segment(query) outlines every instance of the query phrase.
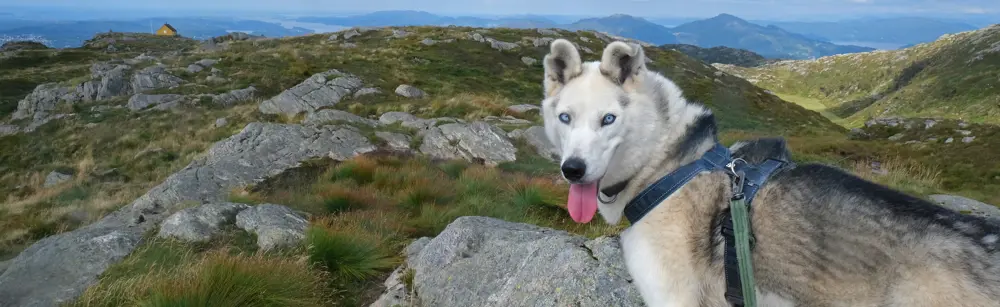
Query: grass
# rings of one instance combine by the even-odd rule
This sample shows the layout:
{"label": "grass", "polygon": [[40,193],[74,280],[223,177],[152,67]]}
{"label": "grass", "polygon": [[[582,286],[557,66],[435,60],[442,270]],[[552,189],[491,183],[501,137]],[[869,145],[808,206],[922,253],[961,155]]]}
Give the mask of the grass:
{"label": "grass", "polygon": [[828,111],[828,107],[817,99],[789,94],[774,93],[779,97],[784,100],[801,106],[809,110],[816,111],[831,121],[840,124],[844,120],[835,114]]}

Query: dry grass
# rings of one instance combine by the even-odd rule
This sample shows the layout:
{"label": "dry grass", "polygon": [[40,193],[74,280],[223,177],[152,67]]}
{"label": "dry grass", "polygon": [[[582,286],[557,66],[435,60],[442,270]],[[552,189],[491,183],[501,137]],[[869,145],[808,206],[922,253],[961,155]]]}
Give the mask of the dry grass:
{"label": "dry grass", "polygon": [[910,193],[918,195],[927,195],[940,190],[940,176],[941,172],[929,166],[915,163],[902,158],[897,157],[895,158],[879,160],[867,159],[855,161],[851,170],[856,175],[867,180]]}

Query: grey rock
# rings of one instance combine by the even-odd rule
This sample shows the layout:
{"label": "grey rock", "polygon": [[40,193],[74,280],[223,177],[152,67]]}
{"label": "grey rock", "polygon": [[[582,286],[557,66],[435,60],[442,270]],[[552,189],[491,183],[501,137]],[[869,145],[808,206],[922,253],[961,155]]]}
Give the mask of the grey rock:
{"label": "grey rock", "polygon": [[932,202],[950,209],[968,214],[996,219],[1000,217],[1000,209],[996,206],[988,204],[964,197],[960,196],[952,195],[935,194],[928,197]]}
{"label": "grey rock", "polygon": [[4,261],[0,261],[0,274],[1,274],[5,271],[12,261],[8,260]]}
{"label": "grey rock", "polygon": [[52,171],[47,175],[42,187],[50,187],[72,179],[73,176],[70,174],[66,174],[55,171]]}
{"label": "grey rock", "polygon": [[853,139],[861,138],[869,136],[867,132],[860,128],[853,128],[849,131],[848,136]]}
{"label": "grey rock", "polygon": [[378,297],[376,301],[372,303],[369,307],[396,307],[407,306],[409,301],[411,300],[405,284],[403,281],[403,277],[405,270],[405,266],[400,266],[392,272],[384,283],[385,290],[383,294]]}
{"label": "grey rock", "polygon": [[893,141],[897,141],[905,137],[905,134],[901,132],[902,133],[898,133],[889,137],[888,136],[888,140]]}
{"label": "grey rock", "polygon": [[532,111],[540,111],[540,107],[538,105],[530,104],[521,104],[517,105],[509,106],[506,110],[517,113],[526,113]]}
{"label": "grey rock", "polygon": [[217,59],[203,59],[198,61],[194,64],[196,64],[205,68],[210,68],[214,65],[220,61]]}
{"label": "grey rock", "polygon": [[32,92],[19,101],[16,111],[12,115],[12,119],[32,118],[37,120],[48,116],[49,112],[54,111],[61,102],[68,102],[72,103],[74,99],[74,91],[72,88],[64,87],[57,83],[47,83],[36,86]]}
{"label": "grey rock", "polygon": [[412,139],[408,136],[400,133],[389,132],[383,131],[377,131],[375,135],[386,142],[390,149],[400,151],[410,151],[411,149],[410,144]]}
{"label": "grey rock", "polygon": [[970,143],[977,137],[973,136],[969,136],[967,137],[963,137],[962,142],[965,143]]}
{"label": "grey rock", "polygon": [[498,122],[505,124],[512,125],[525,125],[533,123],[523,119],[516,118],[509,116],[501,117],[491,116],[487,116],[483,120]]}
{"label": "grey rock", "polygon": [[937,121],[931,119],[927,119],[924,123],[924,130],[929,129],[936,125]]}
{"label": "grey rock", "polygon": [[181,210],[171,215],[162,222],[157,236],[163,238],[174,238],[189,242],[206,242],[216,237],[221,231],[223,226],[234,223],[237,214],[241,211],[251,207],[247,205],[236,203],[215,203],[211,204],[205,204],[194,207]]}
{"label": "grey rock", "polygon": [[582,36],[581,37],[580,35],[579,40],[582,41],[586,43],[589,43],[590,41],[590,39],[586,37]]}
{"label": "grey rock", "polygon": [[215,122],[215,127],[220,128],[218,127],[223,127],[228,125],[228,120],[224,117],[220,117],[222,118],[217,118]]}
{"label": "grey rock", "polygon": [[378,94],[382,92],[380,89],[371,87],[365,87],[367,88],[362,88],[356,91],[353,95],[354,98],[357,98],[363,96]]}
{"label": "grey rock", "polygon": [[397,122],[408,122],[417,121],[421,119],[409,113],[393,111],[384,113],[380,116],[379,120],[382,124],[389,125],[393,124]]}
{"label": "grey rock", "polygon": [[644,306],[641,296],[633,285],[624,263],[619,241],[616,237],[602,237],[592,240],[562,231],[519,223],[512,223],[489,217],[459,217],[422,248],[417,256],[407,259],[407,266],[414,271],[412,292],[417,296],[413,300],[424,306]]}
{"label": "grey rock", "polygon": [[211,71],[212,74],[215,75],[220,75],[223,71],[217,68],[212,68]]}
{"label": "grey rock", "polygon": [[246,101],[252,99],[255,95],[257,91],[256,87],[250,86],[248,88],[228,91],[229,92],[212,96],[213,103],[220,105],[227,106],[235,104],[239,102]]}
{"label": "grey rock", "polygon": [[257,244],[261,250],[293,246],[301,242],[305,237],[305,231],[309,223],[305,216],[287,207],[273,204],[261,204],[242,211],[236,217],[236,225],[242,229],[257,234]]}
{"label": "grey rock", "polygon": [[426,38],[421,41],[421,43],[424,45],[431,46],[436,44],[437,42],[436,40],[428,38]]}
{"label": "grey rock", "polygon": [[167,88],[172,88],[184,83],[184,80],[171,74],[169,74],[163,66],[157,65],[140,70],[133,75],[131,81],[131,88],[137,93],[142,93],[156,89]]}
{"label": "grey rock", "polygon": [[404,30],[400,30],[396,29],[397,30],[392,30],[392,36],[395,38],[403,38],[409,35],[410,35],[410,33]]}
{"label": "grey rock", "polygon": [[398,95],[408,98],[412,98],[417,99],[422,98],[427,95],[425,92],[415,87],[405,84],[401,84],[396,88],[394,92]]}
{"label": "grey rock", "polygon": [[958,124],[959,127],[964,129],[965,128],[966,128],[970,125],[966,122],[962,121],[961,120]]}
{"label": "grey rock", "polygon": [[954,140],[954,138],[950,137],[948,138],[943,142],[947,144],[949,143],[952,143]]}
{"label": "grey rock", "polygon": [[259,110],[266,114],[280,114],[293,115],[303,112],[311,113],[320,108],[333,106],[340,102],[342,98],[351,94],[362,87],[362,80],[355,76],[334,69],[321,73],[315,74],[301,83],[261,103]]}
{"label": "grey rock", "polygon": [[190,73],[197,73],[205,69],[201,66],[196,64],[189,64],[191,65],[187,66],[186,71]]}
{"label": "grey rock", "polygon": [[537,38],[533,40],[533,46],[536,47],[543,47],[547,46],[556,39],[549,37],[543,37],[541,38]]}
{"label": "grey rock", "polygon": [[143,110],[152,106],[157,106],[162,104],[166,104],[178,101],[184,99],[184,96],[176,94],[160,94],[156,95],[140,94],[136,94],[130,98],[126,106],[129,109],[133,111],[138,111]]}
{"label": "grey rock", "polygon": [[229,81],[228,79],[220,77],[213,75],[206,77],[206,81],[210,83],[217,84],[219,84],[224,83]]}
{"label": "grey rock", "polygon": [[8,306],[53,306],[75,298],[112,264],[116,263],[134,250],[140,243],[144,232],[153,228],[178,204],[190,201],[202,203],[225,202],[231,189],[256,183],[296,166],[303,160],[322,157],[342,160],[377,149],[365,137],[353,128],[330,126],[317,127],[266,123],[250,123],[239,133],[213,145],[206,153],[127,206],[109,214],[99,221],[76,230],[47,237],[33,244],[15,258],[8,269],[0,277],[0,296]]}
{"label": "grey rock", "polygon": [[523,131],[525,132],[519,136],[535,149],[540,156],[553,161],[559,160],[560,155],[558,150],[550,142],[545,132],[544,127],[540,126],[533,126]]}
{"label": "grey rock", "polygon": [[486,41],[490,42],[491,48],[502,51],[510,50],[518,48],[519,46],[518,44],[509,42],[502,41],[491,38],[486,38]]}
{"label": "grey rock", "polygon": [[525,57],[521,57],[521,61],[525,64],[529,66],[533,66],[539,61],[535,59],[530,57],[524,56]]}
{"label": "grey rock", "polygon": [[328,38],[329,41],[336,41],[339,37],[339,35],[335,33],[331,35]]}
{"label": "grey rock", "polygon": [[486,40],[484,36],[482,34],[478,33],[471,33],[470,35],[470,39],[471,39],[478,42],[486,42]]}
{"label": "grey rock", "polygon": [[0,137],[16,134],[21,132],[21,131],[20,127],[13,125],[0,124]]}
{"label": "grey rock", "polygon": [[452,123],[430,128],[420,132],[423,137],[423,141],[419,149],[421,153],[440,159],[463,159],[474,162],[479,161],[488,166],[496,166],[500,163],[514,161],[516,157],[516,149],[504,131],[485,122],[477,121],[470,124]]}
{"label": "grey rock", "polygon": [[359,33],[357,29],[350,29],[343,34],[344,39],[350,39],[353,37],[361,35],[361,33]]}
{"label": "grey rock", "polygon": [[551,29],[546,29],[541,28],[537,29],[537,31],[540,35],[547,36],[560,36],[560,34],[558,32]]}
{"label": "grey rock", "polygon": [[954,131],[964,136],[967,136],[972,134],[972,131],[966,130],[956,130]]}
{"label": "grey rock", "polygon": [[343,48],[356,48],[357,46],[357,44],[353,43],[346,43],[346,42],[339,45]]}
{"label": "grey rock", "polygon": [[378,121],[361,117],[349,112],[332,109],[324,109],[307,115],[307,116],[303,121],[304,124],[325,124],[341,122],[350,123],[361,124],[374,127],[379,125]]}

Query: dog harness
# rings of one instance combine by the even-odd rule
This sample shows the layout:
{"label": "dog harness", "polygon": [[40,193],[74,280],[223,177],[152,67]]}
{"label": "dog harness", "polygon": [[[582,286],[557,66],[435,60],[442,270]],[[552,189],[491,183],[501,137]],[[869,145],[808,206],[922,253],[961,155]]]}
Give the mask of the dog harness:
{"label": "dog harness", "polygon": [[733,193],[729,208],[723,211],[721,232],[725,240],[724,259],[724,269],[727,288],[725,296],[732,305],[738,307],[755,307],[756,303],[751,254],[753,241],[749,217],[749,207],[757,191],[776,170],[789,162],[782,160],[770,158],[754,166],[739,158],[733,159],[730,150],[717,142],[713,148],[704,154],[700,159],[682,166],[661,178],[645,189],[625,206],[624,213],[626,217],[633,225],[665,199],[702,172],[721,170],[726,171],[732,181]]}

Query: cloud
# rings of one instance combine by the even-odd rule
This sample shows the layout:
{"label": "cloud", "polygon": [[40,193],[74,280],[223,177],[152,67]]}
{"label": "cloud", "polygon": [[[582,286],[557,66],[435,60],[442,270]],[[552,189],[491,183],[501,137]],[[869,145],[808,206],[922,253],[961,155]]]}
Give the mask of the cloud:
{"label": "cloud", "polygon": [[986,14],[990,12],[985,9],[976,7],[968,7],[970,8],[965,8],[961,10],[963,13],[972,14]]}

